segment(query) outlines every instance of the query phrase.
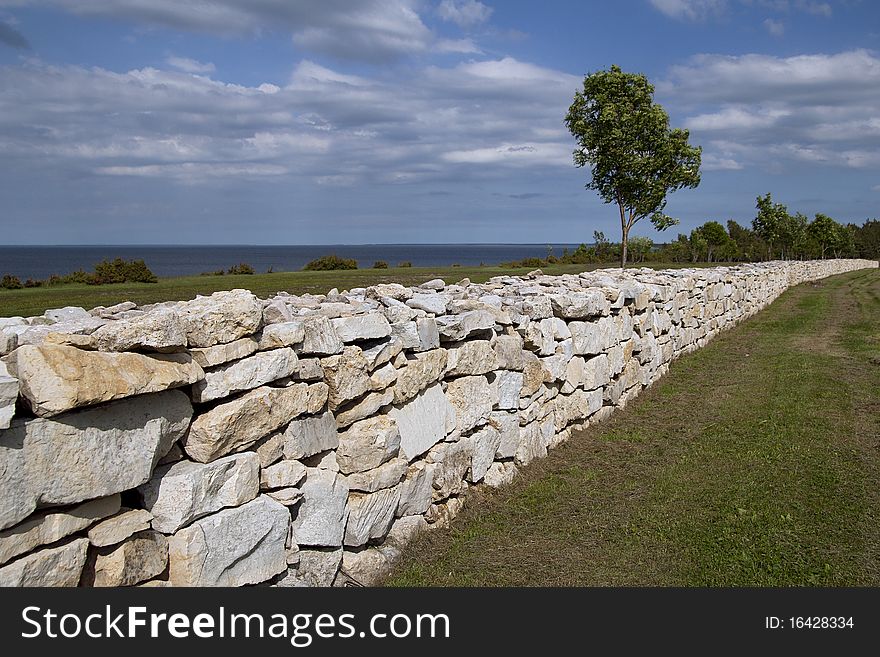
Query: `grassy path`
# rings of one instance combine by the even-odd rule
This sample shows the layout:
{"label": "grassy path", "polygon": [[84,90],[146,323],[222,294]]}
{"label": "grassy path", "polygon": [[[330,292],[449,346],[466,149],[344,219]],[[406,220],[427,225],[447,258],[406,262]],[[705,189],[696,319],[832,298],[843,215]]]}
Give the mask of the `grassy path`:
{"label": "grassy path", "polygon": [[429,533],[417,540],[389,584],[402,586],[673,585],[696,586],[880,585],[880,271],[866,270],[792,288],[765,311],[673,365],[669,374],[617,416],[585,431],[524,470],[511,487],[474,494],[450,530]]}

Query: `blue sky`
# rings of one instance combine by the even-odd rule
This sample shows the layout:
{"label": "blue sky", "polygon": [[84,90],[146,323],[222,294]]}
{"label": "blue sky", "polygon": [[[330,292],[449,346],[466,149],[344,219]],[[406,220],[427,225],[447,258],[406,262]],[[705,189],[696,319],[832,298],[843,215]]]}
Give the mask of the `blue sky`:
{"label": "blue sky", "polygon": [[[572,165],[573,141],[562,120],[584,74],[614,65],[649,76],[674,126],[690,128],[691,142],[703,146],[702,185],[670,195],[667,212],[679,218],[685,232],[709,219],[751,222],[756,196],[769,192],[793,212],[824,213],[844,222],[875,218],[880,197],[880,5],[870,0],[628,0],[613,2],[480,2],[473,0],[0,0],[0,234],[6,244],[278,244],[482,242],[557,243],[591,241],[594,229],[618,236],[617,210],[583,187],[589,173]],[[660,241],[675,237],[676,228],[660,236],[644,221],[633,231]]]}

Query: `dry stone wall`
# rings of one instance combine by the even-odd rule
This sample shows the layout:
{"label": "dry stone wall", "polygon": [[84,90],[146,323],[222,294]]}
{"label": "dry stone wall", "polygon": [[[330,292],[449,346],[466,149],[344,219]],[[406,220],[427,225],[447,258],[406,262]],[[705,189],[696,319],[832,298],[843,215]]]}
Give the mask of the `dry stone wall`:
{"label": "dry stone wall", "polygon": [[518,469],[567,439],[574,429],[602,420],[664,374],[675,357],[699,347],[721,330],[759,311],[791,285],[877,264],[871,261],[831,260],[661,271],[616,269],[560,276],[495,277],[486,284],[430,282],[411,288],[392,283],[317,296],[280,294],[264,302],[246,290],[225,291],[186,302],[52,310],[39,317],[0,320],[0,586],[240,586],[244,585],[319,586],[374,583],[396,562],[405,544],[419,531],[447,525],[460,509],[470,485],[500,486],[516,476]]}

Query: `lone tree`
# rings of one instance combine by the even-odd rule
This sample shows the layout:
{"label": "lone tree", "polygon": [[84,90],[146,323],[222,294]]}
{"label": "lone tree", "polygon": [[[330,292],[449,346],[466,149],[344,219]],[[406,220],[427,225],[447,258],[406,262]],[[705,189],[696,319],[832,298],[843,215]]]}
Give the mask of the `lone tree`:
{"label": "lone tree", "polygon": [[650,216],[652,224],[661,231],[679,222],[663,213],[668,193],[684,187],[695,188],[700,181],[701,148],[688,145],[689,131],[682,129],[670,129],[668,113],[658,104],[653,102],[654,88],[643,74],[624,73],[618,66],[612,66],[610,70],[593,73],[584,78],[582,92],[578,91],[565,119],[566,125],[579,144],[573,154],[576,167],[591,165],[592,177],[585,187],[597,191],[605,203],[616,203],[619,209],[622,233],[621,254],[621,268],[626,266],[628,236],[631,229],[641,219]]}

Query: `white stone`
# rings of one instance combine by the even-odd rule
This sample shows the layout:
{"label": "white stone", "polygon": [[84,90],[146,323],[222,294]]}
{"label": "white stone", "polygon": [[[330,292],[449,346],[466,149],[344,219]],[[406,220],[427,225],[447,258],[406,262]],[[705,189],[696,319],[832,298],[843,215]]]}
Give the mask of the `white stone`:
{"label": "white stone", "polygon": [[389,388],[383,391],[370,393],[355,403],[336,413],[336,421],[337,427],[341,429],[350,425],[358,421],[372,416],[383,407],[393,403],[396,388]]}
{"label": "white stone", "polygon": [[400,406],[396,406],[389,411],[388,415],[395,420],[400,434],[400,450],[407,460],[411,461],[428,450],[443,439],[455,426],[455,411],[439,385],[435,384],[428,388],[406,403]]}
{"label": "white stone", "polygon": [[387,364],[373,372],[369,377],[370,387],[373,391],[383,390],[393,384],[397,379],[397,371],[389,362]]}
{"label": "white stone", "polygon": [[197,519],[225,508],[242,505],[255,498],[259,491],[259,459],[254,453],[246,452],[225,457],[206,464],[182,461],[169,466],[158,468],[150,481],[139,488],[144,507],[153,514],[152,527],[166,534],[170,534]]}
{"label": "white stone", "polygon": [[584,291],[583,292],[554,295],[550,296],[551,305],[555,316],[567,319],[581,319],[604,314],[607,315],[610,309],[610,305],[601,291]]}
{"label": "white stone", "polygon": [[315,315],[303,318],[302,324],[304,333],[301,349],[304,354],[330,355],[337,354],[343,351],[344,344],[337,334],[329,319],[322,315]]}
{"label": "white stone", "polygon": [[348,502],[350,511],[346,527],[344,542],[345,546],[355,547],[363,545],[370,540],[383,537],[389,530],[394,520],[400,496],[400,491],[396,487],[381,490],[374,493],[366,493],[354,492],[350,493]]}
{"label": "white stone", "polygon": [[523,339],[518,335],[497,335],[493,341],[493,348],[495,352],[496,360],[496,364],[499,369],[522,370],[524,365],[522,350],[523,350]]}
{"label": "white stone", "polygon": [[473,333],[494,328],[496,322],[494,314],[487,310],[472,310],[459,315],[448,315],[438,316],[436,320],[441,339],[452,341],[463,340]]}
{"label": "white stone", "polygon": [[321,384],[308,385],[303,382],[286,388],[260,387],[228,402],[221,404],[195,418],[182,444],[187,454],[196,461],[208,462],[267,436],[300,415],[308,413],[310,402],[310,389]]}
{"label": "white stone", "polygon": [[19,392],[19,383],[17,379],[9,375],[5,364],[0,360],[0,430],[7,429],[10,425],[13,416],[15,412],[15,406]]}
{"label": "white stone", "polygon": [[204,377],[203,370],[187,354],[173,354],[153,357],[131,353],[109,353],[85,351],[74,347],[48,344],[43,346],[25,345],[3,358],[11,374],[19,379],[21,392],[35,414],[41,417],[49,417],[75,408],[142,394],[161,391],[194,383]]}
{"label": "white stone", "polygon": [[0,569],[0,587],[77,587],[86,561],[89,542],[84,538],[78,538],[57,547],[43,549],[16,560]]}
{"label": "white stone", "polygon": [[498,430],[500,437],[499,445],[496,451],[496,458],[512,458],[514,455],[519,444],[519,423],[517,413],[513,412],[497,411],[493,411],[490,415],[489,423]]}
{"label": "white stone", "polygon": [[96,547],[105,547],[118,544],[136,533],[149,529],[152,515],[149,511],[142,509],[128,509],[119,514],[104,520],[91,527],[87,533],[90,543]]}
{"label": "white stone", "polygon": [[298,461],[292,460],[283,460],[260,471],[260,486],[264,489],[274,489],[292,487],[296,486],[306,477],[306,467]]}
{"label": "white stone", "polygon": [[228,343],[254,333],[262,324],[262,304],[258,298],[247,290],[236,290],[216,292],[209,296],[198,296],[193,300],[179,303],[175,307],[186,328],[187,340],[190,347],[209,347],[217,344]]}
{"label": "white stone", "polygon": [[445,395],[455,412],[456,427],[460,432],[465,432],[487,420],[493,407],[497,402],[497,391],[493,396],[493,390],[485,376],[467,376],[449,381]]}
{"label": "white stone", "polygon": [[350,491],[355,491],[371,493],[386,488],[394,487],[403,479],[407,472],[407,460],[400,458],[395,458],[373,469],[348,475],[346,479]]}
{"label": "white stone", "polygon": [[204,368],[220,365],[230,361],[242,359],[254,353],[258,347],[258,343],[253,337],[246,337],[229,343],[215,345],[210,347],[198,348],[193,348],[188,351],[195,362]]}
{"label": "white stone", "polygon": [[56,510],[35,514],[16,526],[0,532],[0,565],[12,559],[43,545],[54,543],[74,533],[87,528],[94,523],[117,512],[121,506],[119,493],[109,496],[89,501],[67,510]]}
{"label": "white stone", "polygon": [[340,470],[345,474],[373,469],[397,455],[402,440],[394,417],[382,415],[360,421],[339,433],[339,445],[336,451],[336,455]]}
{"label": "white stone", "polygon": [[383,314],[373,313],[372,314],[360,315],[332,319],[331,323],[340,339],[345,343],[384,338],[391,335],[391,327]]}
{"label": "white stone", "polygon": [[493,371],[496,367],[495,353],[489,341],[485,340],[474,340],[464,342],[456,346],[447,347],[447,359],[446,376],[476,375],[483,374]]}
{"label": "white stone", "polygon": [[324,371],[324,380],[329,387],[329,404],[330,410],[334,410],[346,402],[355,399],[370,390],[370,378],[369,365],[360,348],[355,346],[347,346],[341,354],[322,359],[321,364]]}
{"label": "white stone", "polygon": [[240,586],[263,582],[287,569],[287,542],[291,512],[283,505],[264,495],[242,506],[224,510],[199,520],[178,532],[169,539],[169,578],[174,586]]}
{"label": "white stone", "polygon": [[420,391],[437,381],[442,377],[448,361],[447,349],[436,349],[431,351],[415,354],[413,358],[406,361],[406,365],[398,371],[397,381],[394,387],[394,404],[401,404],[416,396]]}
{"label": "white stone", "polygon": [[328,550],[322,550],[308,549],[299,551],[299,562],[296,568],[290,568],[284,578],[278,581],[275,585],[279,587],[331,587],[342,562],[343,553],[342,548]]}
{"label": "white stone", "polygon": [[437,294],[420,294],[416,293],[405,303],[409,306],[415,309],[419,309],[435,315],[442,315],[446,312],[447,304],[447,300],[443,295]]}
{"label": "white stone", "polygon": [[305,338],[305,322],[301,319],[293,319],[280,323],[275,323],[265,326],[261,332],[258,344],[260,349],[272,349],[297,345],[303,342]]}
{"label": "white stone", "polygon": [[430,317],[426,318],[418,318],[415,320],[419,341],[419,346],[415,349],[418,351],[426,351],[438,348],[440,345],[439,333],[435,319]]}
{"label": "white stone", "polygon": [[468,437],[472,445],[472,457],[469,481],[475,483],[482,480],[494,460],[496,452],[500,446],[501,440],[501,434],[497,429],[490,425],[481,429]]}
{"label": "white stone", "polygon": [[145,531],[135,534],[115,547],[102,549],[98,551],[93,568],[87,568],[87,583],[95,587],[109,587],[132,586],[151,579],[164,572],[168,564],[168,538],[157,532]]}
{"label": "white stone", "polygon": [[486,485],[497,488],[511,483],[518,473],[517,467],[512,462],[506,461],[504,462],[496,462],[492,464],[486,473],[483,481]]}
{"label": "white stone", "polygon": [[336,422],[332,413],[328,411],[319,416],[298,418],[292,421],[285,430],[283,436],[283,452],[286,459],[301,459],[328,450],[335,449],[339,443]]}
{"label": "white stone", "polygon": [[348,513],[348,487],[343,476],[326,470],[307,469],[306,481],[301,487],[303,499],[293,523],[293,531],[295,542],[302,546],[341,547]]}
{"label": "white stone", "polygon": [[92,335],[97,348],[104,351],[133,351],[137,350],[158,351],[172,351],[179,350],[187,346],[187,327],[179,313],[172,309],[162,308],[129,319],[112,321],[98,328]]}
{"label": "white stone", "polygon": [[298,371],[297,357],[292,348],[281,348],[268,351],[262,351],[241,360],[225,364],[206,372],[204,379],[194,384],[192,388],[192,401],[202,403],[228,396],[235,393],[253,389],[279,379],[289,377]]}
{"label": "white stone", "polygon": [[419,461],[409,466],[404,480],[399,484],[400,498],[397,514],[399,516],[420,515],[425,513],[431,505],[432,499],[432,487],[434,476],[435,464],[429,464]]}
{"label": "white stone", "polygon": [[461,494],[467,490],[466,476],[472,465],[474,450],[474,441],[466,439],[462,439],[455,442],[438,444],[429,452],[427,459],[433,463],[433,497],[435,501],[445,499],[452,495]]}
{"label": "white stone", "polygon": [[519,401],[523,384],[523,376],[522,372],[511,371],[507,370],[501,370],[496,373],[496,381],[498,392],[498,408],[505,410],[517,409],[519,405]]}
{"label": "white stone", "polygon": [[66,415],[57,419],[16,420],[0,436],[0,472],[5,473],[0,479],[0,529],[14,525],[40,506],[72,504],[134,488],[148,480],[157,462],[186,431],[192,411],[188,397],[178,390],[141,396]]}

